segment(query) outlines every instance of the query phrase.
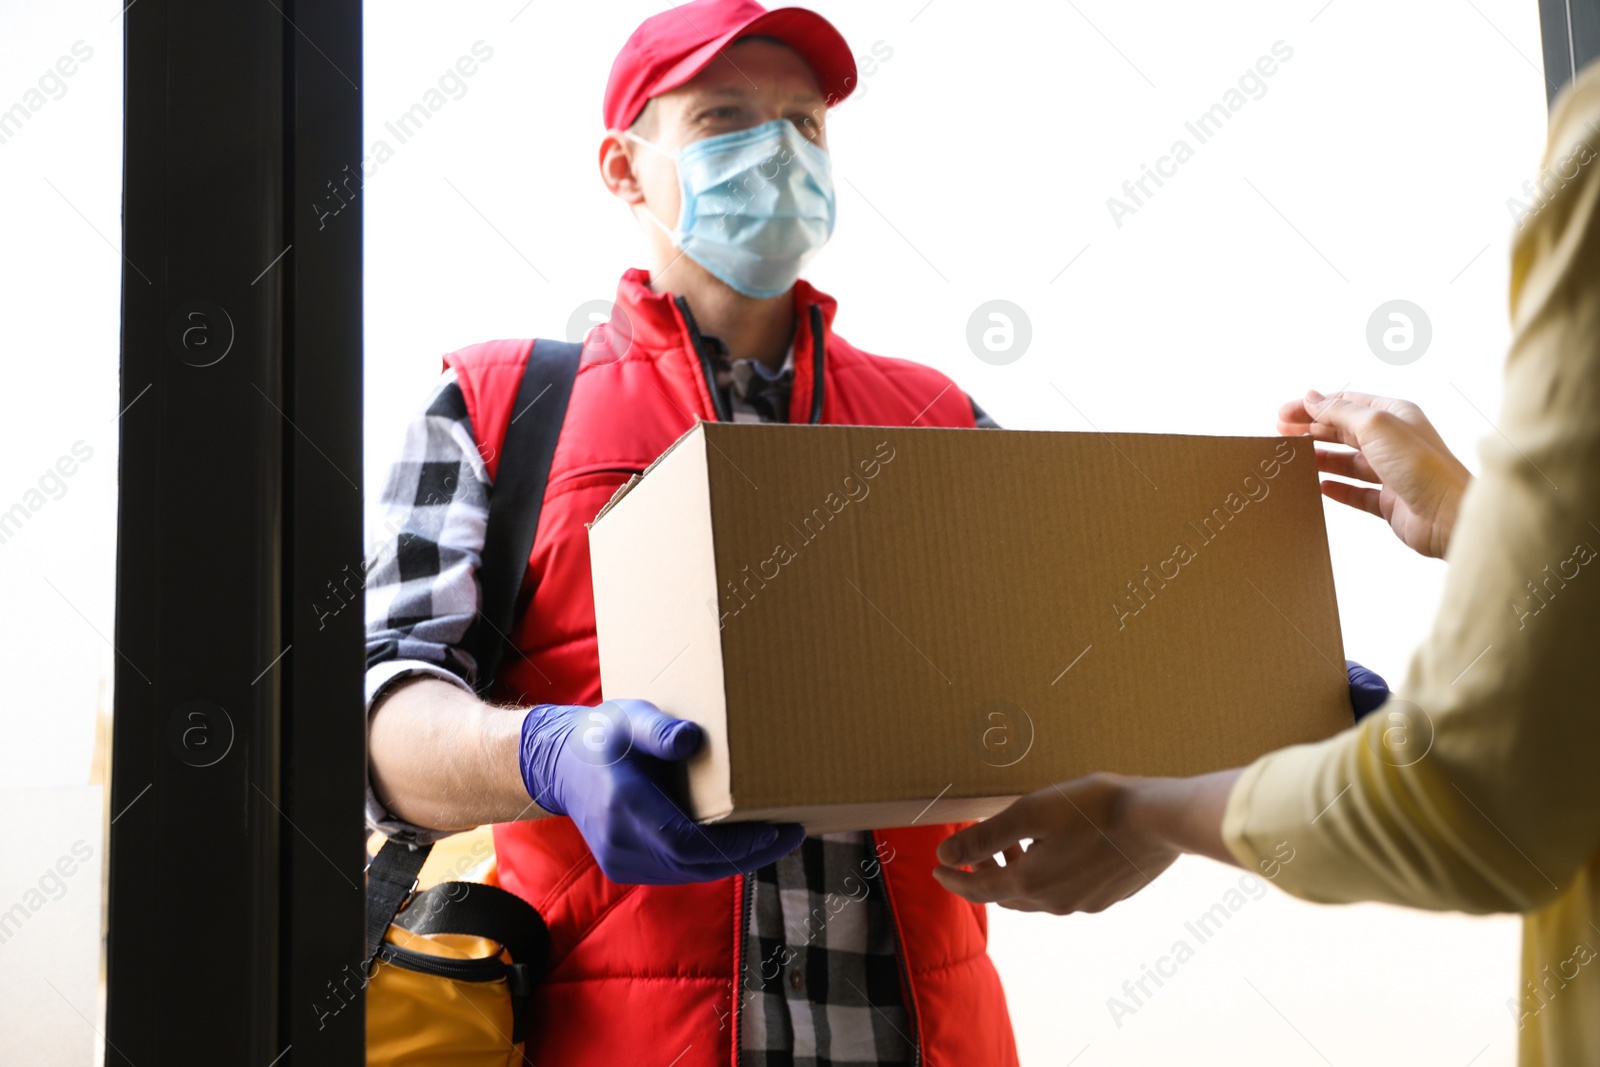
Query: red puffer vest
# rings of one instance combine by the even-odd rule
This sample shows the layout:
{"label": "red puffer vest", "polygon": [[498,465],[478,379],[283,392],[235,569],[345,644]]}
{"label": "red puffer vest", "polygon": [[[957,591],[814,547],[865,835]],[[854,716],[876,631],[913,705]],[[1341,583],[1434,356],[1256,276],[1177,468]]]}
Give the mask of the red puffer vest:
{"label": "red puffer vest", "polygon": [[[673,1063],[678,1067],[737,1065],[738,986],[758,989],[759,975],[741,976],[743,920],[749,900],[743,876],[705,884],[653,887],[615,884],[603,875],[570,818],[550,818],[495,826],[500,884],[533,903],[549,924],[553,942],[551,975],[538,991],[527,1056],[540,1065]],[[506,656],[495,696],[516,703],[596,704],[601,700],[586,525],[627,477],[641,471],[694,423],[718,418],[687,303],[649,290],[649,273],[633,269],[622,277],[610,322],[590,333],[555,456],[511,638],[522,656]],[[935,847],[957,827],[946,825],[884,831],[874,835],[902,953],[903,995],[925,1063],[969,1067],[1017,1064],[1003,989],[986,951],[986,911],[946,892],[931,878]],[[862,353],[830,331],[836,302],[801,281],[794,288],[796,326],[791,422],[972,427],[971,405],[962,391],[930,367]],[[523,340],[487,342],[445,356],[457,377],[492,479],[530,344]]]}

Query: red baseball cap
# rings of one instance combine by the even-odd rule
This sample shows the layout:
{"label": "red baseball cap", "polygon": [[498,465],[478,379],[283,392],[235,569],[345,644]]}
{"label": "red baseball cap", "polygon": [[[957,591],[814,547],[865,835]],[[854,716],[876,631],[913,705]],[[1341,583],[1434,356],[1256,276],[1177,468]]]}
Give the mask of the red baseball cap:
{"label": "red baseball cap", "polygon": [[636,119],[650,98],[679,87],[693,78],[723,50],[739,38],[754,35],[773,37],[793,48],[812,67],[828,107],[849,96],[856,84],[856,64],[845,39],[831,23],[813,11],[794,6],[769,11],[754,0],[693,0],[646,19],[628,39],[614,61],[603,101],[603,118],[607,129],[625,129]]}

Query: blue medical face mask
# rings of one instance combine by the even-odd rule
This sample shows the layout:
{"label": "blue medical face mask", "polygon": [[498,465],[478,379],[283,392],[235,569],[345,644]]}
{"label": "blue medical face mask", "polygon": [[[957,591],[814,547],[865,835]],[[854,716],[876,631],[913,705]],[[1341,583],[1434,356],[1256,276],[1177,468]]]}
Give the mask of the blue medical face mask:
{"label": "blue medical face mask", "polygon": [[677,229],[670,228],[645,205],[646,214],[672,238],[674,245],[716,277],[743,295],[759,298],[781,295],[792,286],[812,257],[829,240],[836,221],[836,203],[828,154],[808,141],[791,121],[779,119],[751,128],[696,141],[671,152],[630,132],[632,139],[674,159],[680,183],[681,199]]}

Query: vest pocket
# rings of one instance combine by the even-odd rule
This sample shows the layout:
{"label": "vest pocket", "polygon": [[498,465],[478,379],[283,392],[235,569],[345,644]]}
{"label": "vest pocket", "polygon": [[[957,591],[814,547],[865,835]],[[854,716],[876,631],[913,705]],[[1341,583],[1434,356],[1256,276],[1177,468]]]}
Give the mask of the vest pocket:
{"label": "vest pocket", "polygon": [[547,500],[563,494],[580,490],[605,486],[615,487],[623,484],[631,477],[643,475],[644,465],[637,466],[585,467],[565,471],[550,480],[546,495]]}

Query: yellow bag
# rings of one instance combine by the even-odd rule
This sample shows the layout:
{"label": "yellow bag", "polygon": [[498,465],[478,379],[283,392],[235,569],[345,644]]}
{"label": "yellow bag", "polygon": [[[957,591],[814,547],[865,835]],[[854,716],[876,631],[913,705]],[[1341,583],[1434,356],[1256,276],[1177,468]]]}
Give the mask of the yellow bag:
{"label": "yellow bag", "polygon": [[415,877],[429,848],[386,842],[368,868],[367,1064],[375,1067],[521,1067],[531,992],[549,960],[549,934],[537,911],[524,900],[491,884],[448,881],[415,893]]}

